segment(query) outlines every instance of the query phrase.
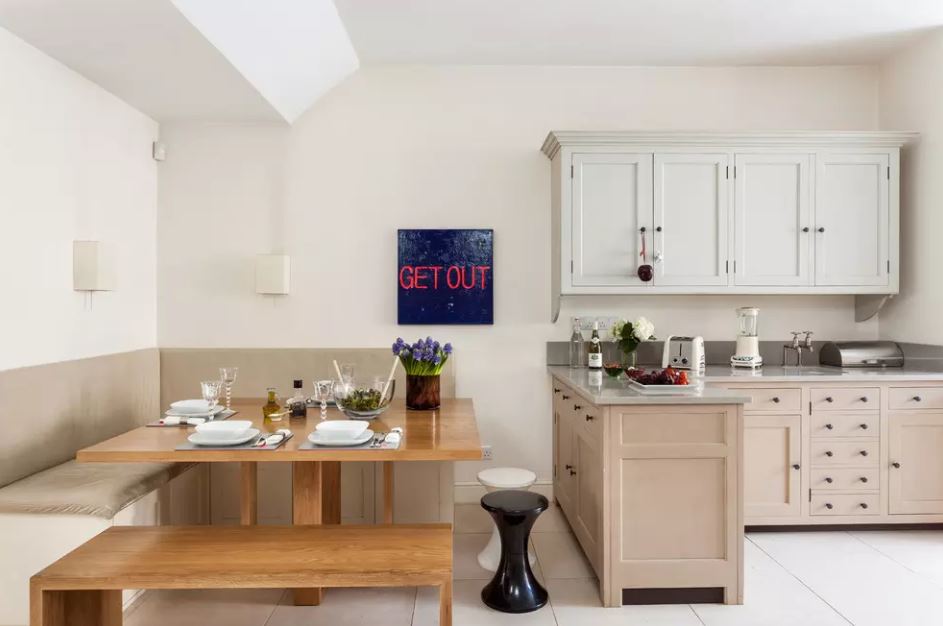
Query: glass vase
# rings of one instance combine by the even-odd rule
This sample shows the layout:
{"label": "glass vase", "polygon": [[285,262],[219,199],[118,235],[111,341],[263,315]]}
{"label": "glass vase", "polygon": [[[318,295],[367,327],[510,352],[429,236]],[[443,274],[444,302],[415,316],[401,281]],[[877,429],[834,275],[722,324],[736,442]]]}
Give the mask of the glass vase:
{"label": "glass vase", "polygon": [[635,350],[627,352],[621,352],[621,364],[624,370],[632,369],[636,368],[636,362],[637,356]]}
{"label": "glass vase", "polygon": [[407,409],[416,410],[430,410],[439,408],[440,404],[440,375],[407,375],[406,396],[406,405]]}

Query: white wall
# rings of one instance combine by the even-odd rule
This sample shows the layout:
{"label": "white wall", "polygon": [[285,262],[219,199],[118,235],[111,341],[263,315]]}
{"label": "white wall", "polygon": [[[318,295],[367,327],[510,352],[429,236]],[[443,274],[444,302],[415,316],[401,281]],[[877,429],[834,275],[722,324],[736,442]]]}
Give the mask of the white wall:
{"label": "white wall", "polygon": [[880,121],[882,127],[918,131],[921,135],[918,143],[906,149],[902,156],[901,224],[901,292],[881,312],[880,331],[882,337],[898,340],[939,344],[943,343],[943,328],[938,319],[943,307],[943,284],[940,277],[940,269],[943,264],[943,248],[940,244],[943,233],[943,127],[943,82],[940,77],[943,64],[943,30],[938,30],[881,65],[880,71]]}
{"label": "white wall", "polygon": [[[0,264],[0,321],[0,370],[156,346],[156,216],[157,170],[150,156],[150,144],[159,132],[156,122],[0,28]],[[108,246],[115,259],[116,292],[95,294],[91,310],[85,310],[85,294],[72,291],[72,241],[76,239],[100,240]]]}
{"label": "white wall", "polygon": [[[658,334],[698,332],[710,339],[732,339],[735,307],[750,303],[763,307],[762,338],[784,339],[788,330],[813,329],[819,338],[876,338],[877,323],[854,324],[852,297],[621,297],[566,300],[559,324],[549,324],[550,167],[539,148],[549,129],[874,129],[877,123],[877,74],[872,68],[579,68],[390,67],[362,69],[319,102],[291,128],[165,125],[162,131],[169,155],[160,172],[158,341],[162,347],[383,346],[400,334],[409,339],[430,333],[457,346],[458,393],[475,399],[483,441],[495,445],[495,463],[532,467],[545,482],[551,472],[549,391],[544,366],[546,341],[568,338],[567,316],[578,313],[645,314],[656,323]],[[395,314],[396,229],[412,227],[495,228],[495,325],[491,327],[398,328]],[[273,301],[253,293],[252,255],[279,250],[292,254],[292,295]],[[457,481],[473,481],[477,464],[465,463],[457,468]],[[298,373],[308,378],[326,373]]]}

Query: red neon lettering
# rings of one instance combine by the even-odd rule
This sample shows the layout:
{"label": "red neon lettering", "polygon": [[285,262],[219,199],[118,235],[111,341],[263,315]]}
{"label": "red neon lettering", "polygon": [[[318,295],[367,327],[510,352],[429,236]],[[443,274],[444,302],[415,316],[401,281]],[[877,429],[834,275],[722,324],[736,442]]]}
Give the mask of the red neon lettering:
{"label": "red neon lettering", "polygon": [[[460,269],[456,266],[450,266],[447,271],[446,276],[447,284],[450,289],[456,289],[460,286],[461,282],[461,274]],[[454,281],[453,280],[453,270],[455,274]]]}
{"label": "red neon lettering", "polygon": [[[400,286],[404,289],[412,289],[414,283],[412,273],[414,267],[407,265],[400,268],[399,278]],[[404,275],[408,273],[408,276],[404,276]]]}
{"label": "red neon lettering", "polygon": [[434,271],[433,280],[434,280],[433,285],[433,289],[438,289],[439,277],[440,270],[442,269],[442,266],[428,266],[428,268]]}
{"label": "red neon lettering", "polygon": [[490,271],[490,266],[477,266],[477,268],[480,272],[481,276],[481,289],[486,289],[486,276],[489,269]]}
{"label": "red neon lettering", "polygon": [[427,269],[425,266],[416,266],[415,269],[414,288],[419,289],[426,289],[429,287],[420,283],[421,280],[423,280],[428,277],[422,272]]}
{"label": "red neon lettering", "polygon": [[466,286],[465,276],[466,278],[466,268],[463,266],[461,269],[462,283],[462,287],[467,290],[474,288],[476,282],[475,279],[474,266],[471,267],[472,271],[470,272],[471,276],[471,284]]}

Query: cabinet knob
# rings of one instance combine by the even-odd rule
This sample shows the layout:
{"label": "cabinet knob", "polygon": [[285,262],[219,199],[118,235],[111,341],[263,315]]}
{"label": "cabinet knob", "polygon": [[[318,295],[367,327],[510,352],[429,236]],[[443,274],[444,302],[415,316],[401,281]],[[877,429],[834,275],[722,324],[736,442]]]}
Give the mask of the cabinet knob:
{"label": "cabinet knob", "polygon": [[589,414],[588,413],[585,417],[586,421],[592,421],[594,418],[594,416]]}
{"label": "cabinet knob", "polygon": [[825,232],[825,228],[824,227],[820,227],[816,230],[820,233],[824,233]]}
{"label": "cabinet knob", "polygon": [[901,467],[901,464],[898,462],[892,462],[892,467],[896,469]]}
{"label": "cabinet knob", "polygon": [[561,396],[563,400],[567,400],[571,397],[565,394]]}
{"label": "cabinet knob", "polygon": [[561,391],[561,389],[559,388],[553,388],[553,392],[556,393],[560,393]]}
{"label": "cabinet knob", "polygon": [[912,401],[919,402],[922,400],[921,396],[914,396]]}
{"label": "cabinet knob", "polygon": [[866,396],[862,396],[860,399],[861,402],[867,403],[868,401],[868,397]]}
{"label": "cabinet knob", "polygon": [[576,471],[575,471],[571,469],[569,472],[570,475],[572,476],[576,475]]}
{"label": "cabinet knob", "polygon": [[798,464],[793,464],[792,467],[794,470],[798,470],[800,469],[800,465]]}
{"label": "cabinet knob", "polygon": [[826,481],[824,482],[831,484],[833,481],[834,480],[830,477],[826,477],[824,480]]}
{"label": "cabinet knob", "polygon": [[807,226],[802,228],[802,232],[806,233],[810,232],[810,228]]}
{"label": "cabinet knob", "polygon": [[774,396],[772,399],[772,400],[774,403],[778,403],[780,402],[780,398],[778,396]]}
{"label": "cabinet knob", "polygon": [[828,424],[825,424],[826,429],[831,430],[833,429],[833,425],[830,423],[826,423]]}
{"label": "cabinet knob", "polygon": [[867,423],[862,423],[861,425],[860,423],[860,428],[863,430],[867,430],[869,427]]}
{"label": "cabinet knob", "polygon": [[645,226],[641,226],[639,230],[640,233],[644,233],[648,231],[647,230]]}
{"label": "cabinet knob", "polygon": [[860,503],[859,507],[860,506],[863,509],[867,509],[869,508],[867,503]]}
{"label": "cabinet knob", "polygon": [[825,503],[825,508],[830,510],[831,509],[833,508],[833,505],[830,503]]}
{"label": "cabinet knob", "polygon": [[662,232],[662,230],[663,230],[661,226],[657,226],[655,230],[657,231],[655,232]]}
{"label": "cabinet knob", "polygon": [[565,469],[570,470],[574,467],[573,466],[569,464],[566,464],[565,467]]}
{"label": "cabinet knob", "polygon": [[575,403],[574,407],[574,410],[577,411],[581,410],[582,408],[582,406],[581,405],[577,405]]}
{"label": "cabinet knob", "polygon": [[826,402],[831,403],[833,402],[833,398],[830,396],[829,396],[825,398]]}
{"label": "cabinet knob", "polygon": [[860,477],[860,482],[865,483],[869,482],[867,477]]}
{"label": "cabinet knob", "polygon": [[866,450],[861,450],[859,454],[862,456],[868,456],[868,451]]}
{"label": "cabinet knob", "polygon": [[826,451],[825,454],[827,457],[831,457],[833,456],[833,452],[829,450],[830,451]]}

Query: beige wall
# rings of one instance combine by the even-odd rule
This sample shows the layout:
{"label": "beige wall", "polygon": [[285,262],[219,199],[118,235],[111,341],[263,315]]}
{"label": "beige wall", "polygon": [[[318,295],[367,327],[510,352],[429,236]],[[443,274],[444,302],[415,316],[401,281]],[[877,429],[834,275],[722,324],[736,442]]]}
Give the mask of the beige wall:
{"label": "beige wall", "polygon": [[940,268],[943,263],[943,209],[943,106],[943,82],[940,77],[943,64],[943,30],[938,30],[880,66],[880,118],[882,127],[918,131],[921,135],[919,143],[906,149],[902,156],[901,232],[901,293],[889,303],[881,314],[880,330],[881,336],[894,340],[943,344],[943,327],[938,320],[938,314],[943,308],[943,283],[940,278]]}
{"label": "beige wall", "polygon": [[[158,341],[162,347],[361,347],[389,345],[399,334],[410,340],[428,333],[457,345],[457,395],[475,398],[483,441],[494,446],[494,463],[532,467],[547,482],[551,472],[550,409],[544,365],[546,341],[568,338],[567,315],[585,313],[648,315],[660,334],[700,333],[709,339],[732,339],[735,306],[758,303],[764,310],[760,328],[764,339],[784,338],[788,330],[810,329],[823,338],[875,338],[878,323],[854,324],[852,297],[681,297],[591,298],[565,301],[560,323],[549,323],[550,166],[538,149],[549,129],[622,128],[723,129],[874,129],[877,121],[875,70],[867,67],[787,68],[686,68],[376,67],[362,69],[326,96],[292,127],[164,125],[161,138],[168,144],[168,159],[160,168]],[[395,301],[396,229],[412,227],[495,228],[495,325],[491,327],[397,327]],[[274,299],[253,293],[253,255],[273,251],[292,254],[292,295]],[[458,482],[474,482],[479,463],[460,463],[456,469]]]}

